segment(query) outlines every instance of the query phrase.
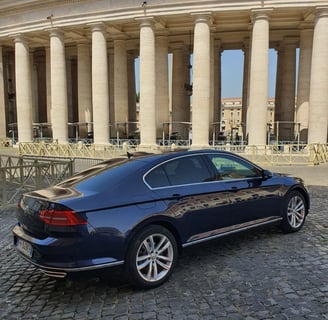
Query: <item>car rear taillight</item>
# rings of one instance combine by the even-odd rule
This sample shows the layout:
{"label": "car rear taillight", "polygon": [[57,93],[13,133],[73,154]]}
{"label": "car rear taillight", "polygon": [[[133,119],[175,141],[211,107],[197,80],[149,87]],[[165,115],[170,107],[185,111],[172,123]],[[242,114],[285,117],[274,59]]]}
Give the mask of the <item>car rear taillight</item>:
{"label": "car rear taillight", "polygon": [[49,225],[58,226],[69,226],[86,225],[87,221],[80,216],[74,211],[70,210],[43,210],[40,214],[40,219],[45,223]]}

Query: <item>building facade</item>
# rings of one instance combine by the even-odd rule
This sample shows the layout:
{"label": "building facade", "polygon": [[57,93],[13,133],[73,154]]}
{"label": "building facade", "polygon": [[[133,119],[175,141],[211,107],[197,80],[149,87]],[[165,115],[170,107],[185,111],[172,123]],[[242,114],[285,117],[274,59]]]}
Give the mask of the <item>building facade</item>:
{"label": "building facade", "polygon": [[[243,106],[241,98],[221,98],[221,120],[218,124],[220,129],[218,140],[226,141],[239,142],[244,142],[245,135],[246,131],[246,124],[243,120]],[[275,103],[273,98],[269,98],[267,102],[266,122],[267,126],[267,134],[271,134],[275,127],[274,114]]]}
{"label": "building facade", "polygon": [[[268,50],[273,47],[277,52],[277,76],[274,120],[283,123],[300,123],[302,137],[309,143],[327,143],[328,100],[328,1],[254,0],[245,1],[183,0],[116,1],[112,0],[1,0],[0,5],[0,138],[12,135],[20,142],[29,142],[38,137],[49,137],[60,143],[67,143],[70,137],[82,138],[91,133],[95,144],[108,144],[112,135],[128,136],[137,129],[140,133],[140,148],[154,148],[165,130],[175,130],[174,126],[190,123],[192,130],[192,147],[197,148],[207,147],[212,136],[219,133],[220,128],[216,124],[221,122],[221,55],[223,50],[240,49],[244,51],[243,92],[240,120],[244,125],[244,135],[249,144],[262,145],[266,143],[268,128],[267,110],[268,92]],[[136,119],[136,73],[140,90],[140,110]],[[299,47],[299,69],[296,71],[296,51]],[[135,69],[135,61],[138,57],[139,69]],[[188,130],[183,130],[181,136],[189,134]],[[297,100],[295,109],[295,95],[297,91]]]}

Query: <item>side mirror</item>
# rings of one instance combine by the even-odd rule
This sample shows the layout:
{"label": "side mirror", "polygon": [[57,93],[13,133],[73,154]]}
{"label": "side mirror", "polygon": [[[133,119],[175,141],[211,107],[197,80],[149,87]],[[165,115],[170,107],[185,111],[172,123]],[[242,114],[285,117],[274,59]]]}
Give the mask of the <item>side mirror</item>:
{"label": "side mirror", "polygon": [[263,179],[268,179],[272,177],[273,175],[271,171],[265,169],[262,171],[262,175]]}

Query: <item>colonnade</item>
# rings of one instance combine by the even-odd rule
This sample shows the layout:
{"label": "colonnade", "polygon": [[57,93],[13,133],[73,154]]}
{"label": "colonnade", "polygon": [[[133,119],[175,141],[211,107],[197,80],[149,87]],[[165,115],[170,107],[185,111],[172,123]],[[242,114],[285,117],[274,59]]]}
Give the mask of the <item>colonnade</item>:
{"label": "colonnade", "polygon": [[[192,13],[193,20],[192,45],[186,35],[184,41],[174,39],[165,28],[159,31],[156,27],[157,18],[150,16],[138,18],[139,34],[136,47],[132,50],[126,45],[131,42],[123,32],[117,35],[108,35],[105,23],[93,23],[83,26],[90,30],[91,37],[77,41],[75,47],[77,58],[76,76],[67,63],[67,45],[65,41],[65,29],[53,28],[48,29],[49,46],[44,48],[46,65],[44,78],[47,84],[43,88],[47,112],[46,121],[51,124],[52,138],[60,143],[68,143],[68,123],[74,118],[69,110],[74,106],[69,102],[69,94],[74,96],[73,83],[77,86],[75,100],[78,105],[74,121],[93,125],[94,144],[108,144],[110,139],[109,123],[136,122],[134,57],[140,56],[140,108],[139,112],[140,148],[156,148],[157,140],[162,135],[163,123],[174,122],[192,122],[192,148],[208,148],[213,123],[220,121],[221,53],[225,48],[220,35],[211,31],[212,12]],[[275,43],[278,56],[277,71],[275,119],[282,122],[300,122],[304,137],[310,143],[326,143],[328,124],[328,8],[316,9],[314,24],[300,26],[299,37],[285,35],[281,41]],[[272,9],[259,9],[250,11],[252,26],[248,39],[243,40],[244,60],[243,105],[243,121],[249,145],[266,145],[267,130],[268,68],[268,52],[272,42],[270,38],[270,17]],[[15,69],[15,92],[17,119],[18,141],[23,142],[33,141],[33,127],[40,102],[36,93],[41,86],[35,89],[38,81],[33,81],[33,55],[31,40],[23,33],[12,35],[14,44],[14,67],[5,56],[4,51],[9,49],[0,45],[0,101],[0,136],[7,135],[10,93],[9,68]],[[298,78],[296,78],[296,50],[300,47]],[[168,53],[172,54],[171,76],[168,75]],[[190,57],[193,53],[192,78],[190,71]],[[190,100],[190,86],[192,85],[192,95]]]}

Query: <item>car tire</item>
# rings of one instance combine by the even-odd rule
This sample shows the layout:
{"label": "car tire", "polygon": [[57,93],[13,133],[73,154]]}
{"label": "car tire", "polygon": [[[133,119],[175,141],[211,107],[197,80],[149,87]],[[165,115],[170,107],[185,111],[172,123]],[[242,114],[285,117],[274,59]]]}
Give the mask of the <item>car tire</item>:
{"label": "car tire", "polygon": [[139,288],[152,288],[160,285],[169,278],[176,264],[178,253],[177,243],[174,237],[170,231],[163,227],[158,225],[150,225],[139,232],[132,240],[128,252],[126,262],[126,275],[132,284]]}
{"label": "car tire", "polygon": [[308,211],[307,204],[304,197],[302,193],[298,191],[292,191],[286,197],[284,205],[283,220],[281,225],[282,229],[285,233],[290,233],[299,231],[302,227],[305,221]]}

